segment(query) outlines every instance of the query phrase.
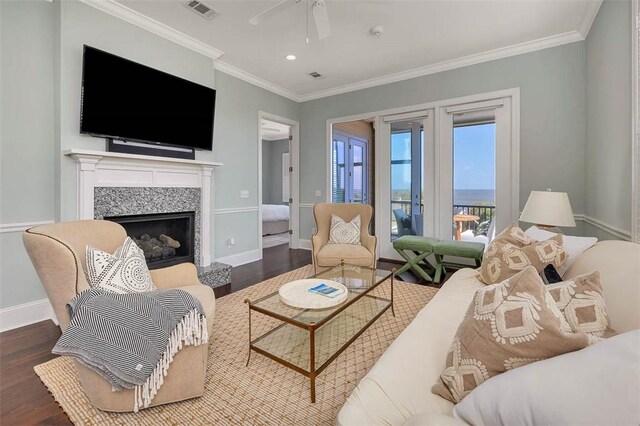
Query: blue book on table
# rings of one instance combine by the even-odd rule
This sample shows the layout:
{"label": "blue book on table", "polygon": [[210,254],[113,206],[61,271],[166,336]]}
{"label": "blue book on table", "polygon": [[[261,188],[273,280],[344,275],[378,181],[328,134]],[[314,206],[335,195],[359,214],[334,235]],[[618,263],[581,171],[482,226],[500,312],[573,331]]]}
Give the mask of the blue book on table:
{"label": "blue book on table", "polygon": [[318,285],[309,289],[309,291],[318,294],[328,297],[334,298],[342,294],[343,294],[344,290],[321,283]]}

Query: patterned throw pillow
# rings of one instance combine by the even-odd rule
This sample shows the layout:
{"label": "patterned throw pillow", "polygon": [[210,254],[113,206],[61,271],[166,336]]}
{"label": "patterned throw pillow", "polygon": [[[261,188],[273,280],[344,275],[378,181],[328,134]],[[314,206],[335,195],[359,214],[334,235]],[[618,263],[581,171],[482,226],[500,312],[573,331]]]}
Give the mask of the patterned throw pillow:
{"label": "patterned throw pillow", "polygon": [[596,271],[592,273],[578,276],[570,280],[550,285],[546,287],[571,328],[575,332],[584,332],[592,336],[603,337],[608,337],[615,333],[609,328],[609,322],[603,295],[600,272]]}
{"label": "patterned throw pillow", "polygon": [[516,273],[531,265],[540,273],[548,264],[552,264],[556,268],[563,264],[567,257],[566,253],[562,245],[562,236],[558,235],[547,240],[538,242],[527,236],[522,229],[513,223],[501,233],[493,239],[486,251],[478,274],[479,279],[486,284],[498,283],[512,276]]}
{"label": "patterned throw pillow", "polygon": [[331,216],[330,236],[328,243],[331,244],[346,244],[361,245],[360,240],[360,235],[361,219],[359,214],[350,222],[346,222],[341,218],[333,214]]}
{"label": "patterned throw pillow", "polygon": [[447,356],[445,368],[440,377],[440,381],[433,386],[432,392],[456,403],[460,402],[465,396],[482,383],[492,377],[504,372],[533,362],[581,349],[598,339],[593,339],[585,333],[573,333],[544,285],[534,267],[529,266],[519,273],[498,284],[489,285],[477,291],[464,319],[458,329]]}
{"label": "patterned throw pillow", "polygon": [[89,283],[93,287],[119,294],[151,291],[157,289],[152,281],[143,252],[130,237],[127,237],[121,247],[112,255],[103,251],[90,246],[86,247],[86,270]]}

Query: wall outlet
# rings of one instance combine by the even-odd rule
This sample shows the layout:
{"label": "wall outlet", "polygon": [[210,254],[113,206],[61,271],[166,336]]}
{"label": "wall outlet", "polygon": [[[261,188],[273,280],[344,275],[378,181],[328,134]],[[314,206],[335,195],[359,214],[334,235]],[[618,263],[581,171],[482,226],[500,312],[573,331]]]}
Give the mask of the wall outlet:
{"label": "wall outlet", "polygon": [[322,194],[321,190],[315,190],[315,196],[317,197],[321,197],[322,195]]}
{"label": "wall outlet", "polygon": [[241,190],[240,193],[240,197],[245,199],[248,198],[249,198],[249,190]]}
{"label": "wall outlet", "polygon": [[228,238],[226,241],[227,248],[228,247],[234,247],[235,245],[235,239],[233,238]]}
{"label": "wall outlet", "polygon": [[311,234],[314,235],[315,235],[317,231],[316,227],[312,227],[311,230]]}

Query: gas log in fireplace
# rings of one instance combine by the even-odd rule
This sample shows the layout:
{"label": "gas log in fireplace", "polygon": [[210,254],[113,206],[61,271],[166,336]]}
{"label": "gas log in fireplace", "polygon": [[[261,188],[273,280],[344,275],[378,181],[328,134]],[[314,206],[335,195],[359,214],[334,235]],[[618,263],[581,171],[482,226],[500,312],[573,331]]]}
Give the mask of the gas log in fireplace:
{"label": "gas log in fireplace", "polygon": [[144,252],[149,269],[155,269],[174,265],[185,262],[194,262],[194,229],[195,212],[181,212],[175,213],[146,214],[108,217],[103,218],[120,224],[124,227],[127,233]]}

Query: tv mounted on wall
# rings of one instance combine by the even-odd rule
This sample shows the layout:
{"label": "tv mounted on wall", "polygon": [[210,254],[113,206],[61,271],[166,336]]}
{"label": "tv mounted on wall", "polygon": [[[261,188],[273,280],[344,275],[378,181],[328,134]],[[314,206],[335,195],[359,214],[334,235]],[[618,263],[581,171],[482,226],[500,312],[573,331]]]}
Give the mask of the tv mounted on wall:
{"label": "tv mounted on wall", "polygon": [[82,92],[80,126],[80,133],[106,138],[110,143],[112,139],[176,147],[189,148],[193,157],[193,149],[212,150],[212,146],[216,90],[201,85],[85,45],[83,59]]}

